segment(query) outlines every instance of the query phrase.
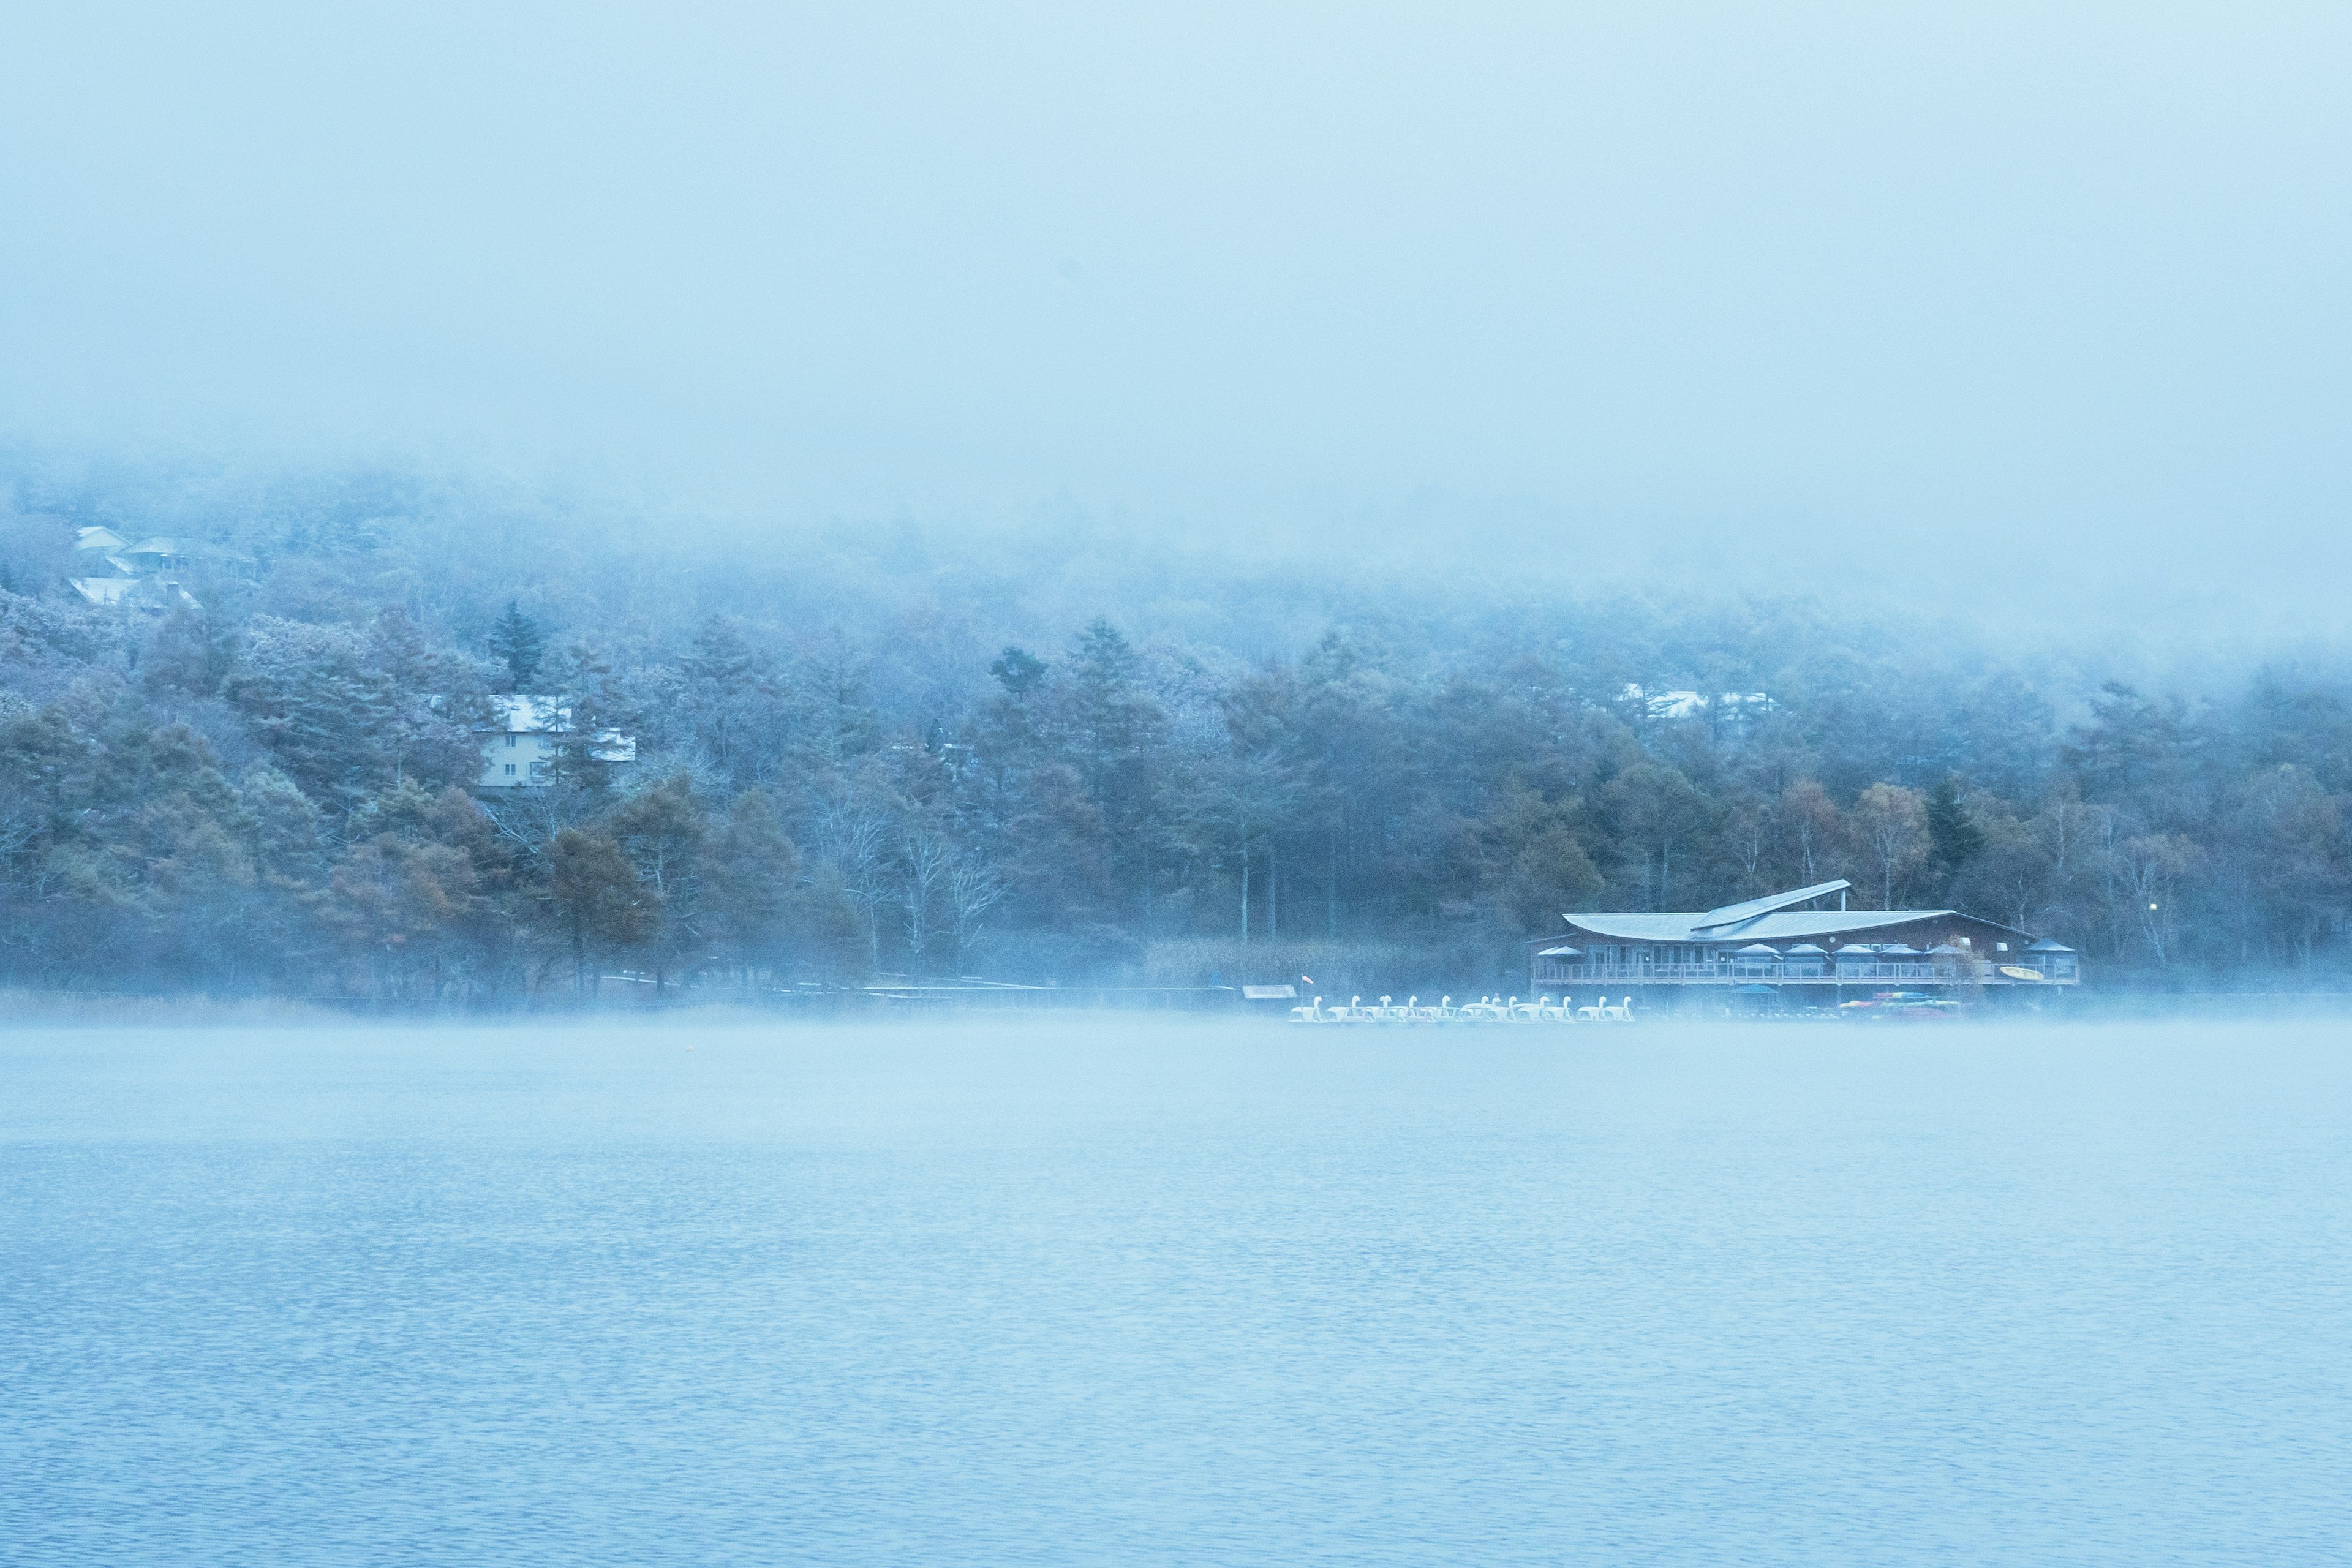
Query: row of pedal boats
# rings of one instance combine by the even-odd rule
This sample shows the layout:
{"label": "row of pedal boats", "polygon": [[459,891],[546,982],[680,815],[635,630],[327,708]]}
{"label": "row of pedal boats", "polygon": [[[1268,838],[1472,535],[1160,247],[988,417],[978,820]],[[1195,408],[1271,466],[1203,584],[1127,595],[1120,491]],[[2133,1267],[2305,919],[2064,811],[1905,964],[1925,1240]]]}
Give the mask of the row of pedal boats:
{"label": "row of pedal boats", "polygon": [[1409,996],[1401,1005],[1385,994],[1370,1006],[1359,995],[1344,1005],[1326,1005],[1319,995],[1307,1005],[1291,1008],[1292,1022],[1304,1025],[1371,1025],[1556,1023],[1586,1022],[1633,1023],[1631,994],[1612,1005],[1604,995],[1581,1007],[1564,994],[1556,1005],[1547,994],[1532,1001],[1490,996],[1456,1005],[1445,995],[1436,1005],[1420,1005],[1417,996]]}

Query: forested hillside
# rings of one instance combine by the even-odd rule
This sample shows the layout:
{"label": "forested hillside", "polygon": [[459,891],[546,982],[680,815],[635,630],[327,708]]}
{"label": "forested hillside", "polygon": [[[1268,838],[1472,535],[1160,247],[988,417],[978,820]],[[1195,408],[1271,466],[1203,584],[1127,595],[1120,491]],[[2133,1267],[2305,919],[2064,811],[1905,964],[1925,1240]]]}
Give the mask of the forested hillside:
{"label": "forested hillside", "polygon": [[[714,528],[388,475],[311,477],[236,486],[23,469],[0,489],[1,837],[6,980],[22,986],[515,1002],[629,969],[667,986],[762,987],[907,973],[1088,982],[1276,978],[1320,963],[1334,989],[1493,985],[1564,910],[1694,908],[1843,875],[1876,905],[1953,905],[2077,944],[2103,976],[2234,979],[2342,972],[2351,891],[2341,817],[2352,778],[2352,682],[2333,664],[2214,667],[2198,689],[2137,689],[2090,658],[1818,589],[1808,596],[1626,598],[1467,562],[1443,571],[1131,548],[1116,531],[1067,523],[982,541],[909,526],[790,534]],[[634,765],[569,760],[548,790],[478,799],[481,724],[502,692],[541,693],[637,741]],[[68,585],[77,527],[199,538],[250,556],[250,573],[190,570],[171,609],[92,605]],[[1765,694],[1755,706],[1637,699],[1626,690]]]}

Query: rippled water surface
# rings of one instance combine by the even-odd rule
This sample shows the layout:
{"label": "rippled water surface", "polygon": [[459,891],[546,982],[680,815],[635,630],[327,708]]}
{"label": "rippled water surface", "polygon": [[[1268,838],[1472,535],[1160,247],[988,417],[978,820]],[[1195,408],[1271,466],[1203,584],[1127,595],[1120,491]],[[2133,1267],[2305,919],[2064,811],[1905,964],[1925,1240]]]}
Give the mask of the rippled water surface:
{"label": "rippled water surface", "polygon": [[1228,1024],[1067,1019],[899,1028],[24,1033],[0,1037],[0,1553],[8,1563],[2344,1563],[2352,1530],[2352,1058],[2336,1025],[1893,1031],[1575,1029],[1357,1034]]}

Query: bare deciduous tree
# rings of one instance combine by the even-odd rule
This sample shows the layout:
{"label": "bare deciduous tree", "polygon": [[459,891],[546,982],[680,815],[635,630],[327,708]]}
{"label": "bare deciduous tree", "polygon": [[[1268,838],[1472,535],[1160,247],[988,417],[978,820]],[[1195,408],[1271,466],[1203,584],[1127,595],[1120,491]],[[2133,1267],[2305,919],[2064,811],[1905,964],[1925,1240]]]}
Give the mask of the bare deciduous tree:
{"label": "bare deciduous tree", "polygon": [[1862,792],[1852,816],[1853,829],[1881,885],[1881,909],[1895,909],[1897,886],[1927,861],[1930,847],[1926,798],[1922,792],[1887,784],[1875,784]]}
{"label": "bare deciduous tree", "polygon": [[992,867],[974,858],[959,857],[950,869],[946,882],[958,966],[966,967],[986,916],[1005,899],[1010,889]]}
{"label": "bare deciduous tree", "polygon": [[934,823],[919,816],[911,821],[900,839],[899,856],[904,882],[899,901],[911,974],[922,975],[932,928],[931,920],[933,909],[952,872],[954,858],[952,848],[944,832]]}

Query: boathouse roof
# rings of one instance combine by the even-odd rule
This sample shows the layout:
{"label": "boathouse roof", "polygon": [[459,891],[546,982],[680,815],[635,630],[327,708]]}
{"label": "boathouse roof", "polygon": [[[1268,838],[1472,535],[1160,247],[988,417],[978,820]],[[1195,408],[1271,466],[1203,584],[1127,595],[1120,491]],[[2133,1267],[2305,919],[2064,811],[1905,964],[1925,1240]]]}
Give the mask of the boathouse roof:
{"label": "boathouse roof", "polygon": [[1691,921],[1693,930],[1713,931],[1739,926],[1754,919],[1851,889],[1851,881],[1840,879],[1792,890],[1758,898],[1711,910]]}
{"label": "boathouse roof", "polygon": [[[1811,943],[1826,940],[1852,945],[1896,928],[1933,921],[1958,921],[1982,931],[2026,942],[2031,934],[2000,922],[1948,908],[1937,909],[1809,910],[1791,907],[1847,891],[1852,884],[1840,879],[1705,911],[1648,913],[1607,911],[1570,912],[1563,916],[1570,930],[1549,939],[1554,942],[1580,936],[1641,943],[1732,944],[1746,950],[1753,944],[1801,943],[1790,951],[1816,954],[1823,951]],[[1953,941],[1948,928],[1918,933],[1933,942]]]}
{"label": "boathouse roof", "polygon": [[1572,912],[1565,915],[1570,940],[1580,936],[1641,943],[1761,943],[1840,942],[1849,945],[1873,941],[1873,933],[1927,921],[1957,921],[1977,930],[2024,940],[2028,934],[1999,922],[1947,908],[1880,910],[1780,911],[1751,917],[1730,929],[1704,925],[1707,916],[1699,912],[1640,913]]}

